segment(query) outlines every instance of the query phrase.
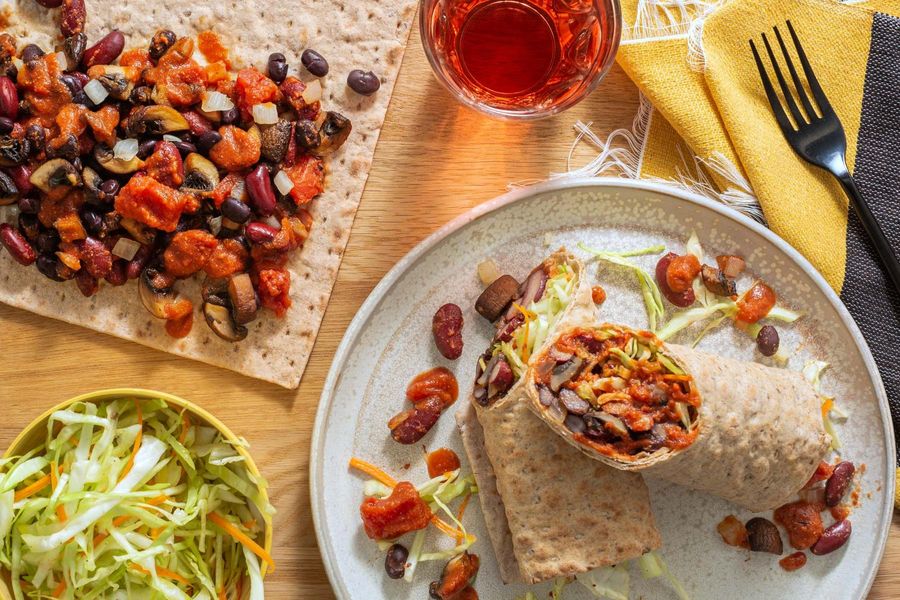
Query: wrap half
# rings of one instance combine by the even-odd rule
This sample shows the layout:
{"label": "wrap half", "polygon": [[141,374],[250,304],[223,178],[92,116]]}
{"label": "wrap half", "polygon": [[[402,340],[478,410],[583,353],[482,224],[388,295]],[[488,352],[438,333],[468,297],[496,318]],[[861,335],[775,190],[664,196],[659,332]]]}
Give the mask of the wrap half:
{"label": "wrap half", "polygon": [[[661,545],[650,508],[649,493],[640,475],[616,470],[593,461],[569,446],[530,412],[522,384],[530,357],[536,354],[557,327],[595,317],[590,286],[583,276],[583,263],[562,249],[543,262],[520,286],[520,297],[500,320],[490,348],[479,360],[472,401],[456,415],[463,442],[479,487],[478,495],[504,583],[520,580],[532,584],[562,576],[568,576],[635,558]],[[497,385],[504,366],[513,376],[502,385]]]}
{"label": "wrap half", "polygon": [[755,512],[773,509],[791,500],[808,481],[828,451],[830,441],[821,419],[821,401],[814,389],[799,373],[715,356],[681,346],[665,344],[651,333],[617,325],[588,323],[559,329],[552,341],[536,354],[526,377],[525,390],[531,409],[565,440],[589,456],[618,469],[655,475],[684,486],[716,495]]}

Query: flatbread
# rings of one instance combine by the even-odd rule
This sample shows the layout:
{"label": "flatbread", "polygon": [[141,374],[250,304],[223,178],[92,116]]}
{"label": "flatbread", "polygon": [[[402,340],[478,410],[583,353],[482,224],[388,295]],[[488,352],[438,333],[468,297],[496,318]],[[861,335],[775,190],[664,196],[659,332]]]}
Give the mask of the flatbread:
{"label": "flatbread", "polygon": [[[480,406],[474,399],[457,415],[458,427],[479,488],[479,499],[504,583],[519,581],[531,584],[555,578],[576,575],[598,567],[614,565],[639,556],[662,545],[651,510],[648,488],[640,475],[616,470],[591,460],[569,446],[530,412],[523,384],[524,377],[515,383],[506,396],[487,407]],[[556,324],[561,327],[595,317],[596,311],[583,263],[563,248],[549,258],[570,266],[579,279],[574,298]]]}
{"label": "flatbread", "polygon": [[[665,351],[685,372],[693,376],[702,401],[699,413],[697,438],[689,447],[678,451],[662,450],[630,462],[609,457],[575,441],[570,430],[547,415],[540,402],[531,369],[526,376],[526,389],[531,409],[562,437],[587,455],[615,468],[657,476],[678,484],[721,497],[756,513],[776,508],[795,498],[797,492],[806,484],[829,449],[830,441],[821,417],[821,400],[811,385],[797,372],[712,355],[679,345],[665,344]],[[565,335],[565,330],[559,330],[555,336]]]}
{"label": "flatbread", "polygon": [[[290,258],[292,306],[283,320],[266,310],[250,326],[246,340],[232,344],[215,337],[196,308],[194,329],[186,339],[174,340],[165,333],[163,322],[150,316],[140,303],[135,282],[116,288],[102,282],[99,294],[85,299],[73,283],[50,282],[33,267],[25,268],[14,262],[6,252],[0,252],[0,302],[200,361],[290,388],[297,388],[309,357],[338,272],[400,65],[416,6],[415,0],[383,0],[351,3],[338,0],[300,0],[292,2],[197,0],[188,3],[171,0],[87,0],[87,36],[92,43],[116,27],[126,35],[126,48],[145,45],[156,30],[167,27],[179,35],[193,35],[210,29],[216,32],[230,52],[235,68],[252,65],[264,69],[270,52],[284,52],[292,74],[308,81],[312,77],[301,67],[300,55],[306,47],[317,49],[329,62],[330,72],[323,80],[323,107],[340,112],[352,120],[354,130],[343,147],[326,161],[328,176],[325,192],[310,207],[314,222],[310,238],[301,251]],[[32,42],[53,49],[58,41],[58,10],[46,10],[32,0],[21,0],[7,29],[23,43]],[[382,77],[381,89],[366,99],[350,90],[345,83],[347,74],[354,68],[370,69]],[[199,307],[199,278],[179,282],[179,289]]]}

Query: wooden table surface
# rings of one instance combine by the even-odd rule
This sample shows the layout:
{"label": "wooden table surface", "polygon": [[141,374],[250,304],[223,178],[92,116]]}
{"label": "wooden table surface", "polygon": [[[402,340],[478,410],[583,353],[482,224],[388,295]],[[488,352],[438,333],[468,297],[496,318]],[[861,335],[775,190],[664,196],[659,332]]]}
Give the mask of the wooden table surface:
{"label": "wooden table surface", "polygon": [[[443,224],[472,207],[504,192],[508,183],[546,178],[548,172],[564,170],[575,120],[593,121],[598,134],[629,126],[637,106],[637,91],[620,69],[616,68],[588,100],[560,116],[534,123],[513,123],[491,120],[457,105],[432,77],[415,27],[329,308],[299,391],[290,391],[219,369],[0,305],[0,449],[6,448],[18,431],[52,404],[91,390],[122,386],[147,387],[176,394],[201,404],[250,441],[257,461],[269,482],[276,507],[274,555],[279,569],[266,581],[269,598],[333,598],[318,550],[310,512],[308,473],[310,439],[318,400],[333,354],[355,312],[378,281],[409,250]],[[900,598],[900,523],[895,519],[887,552],[870,598]]]}

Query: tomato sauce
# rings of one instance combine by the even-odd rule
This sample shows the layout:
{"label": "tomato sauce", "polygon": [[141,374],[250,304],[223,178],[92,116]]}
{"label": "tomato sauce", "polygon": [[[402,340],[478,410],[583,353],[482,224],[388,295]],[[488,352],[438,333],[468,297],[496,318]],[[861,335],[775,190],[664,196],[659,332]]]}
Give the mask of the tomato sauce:
{"label": "tomato sauce", "polygon": [[457,379],[446,367],[437,367],[418,374],[407,386],[406,397],[414,406],[435,395],[440,398],[445,409],[457,401],[459,389]]}
{"label": "tomato sauce", "polygon": [[677,256],[671,260],[666,270],[666,282],[670,290],[678,294],[683,293],[692,288],[693,281],[699,274],[701,270],[701,266],[697,257],[691,253],[683,256]]}
{"label": "tomato sauce", "polygon": [[283,316],[292,303],[289,295],[290,287],[290,274],[284,269],[266,269],[259,272],[259,282],[257,290],[260,298],[260,302],[262,306],[274,311],[279,317]]}
{"label": "tomato sauce", "polygon": [[364,499],[360,507],[360,512],[366,533],[369,538],[376,540],[383,540],[394,539],[404,534],[427,527],[432,517],[432,513],[413,485],[408,482],[400,482],[394,488],[390,496],[383,499],[368,497]]}
{"label": "tomato sauce", "polygon": [[779,560],[779,565],[786,571],[790,572],[795,571],[806,565],[807,558],[804,552],[796,552]]}
{"label": "tomato sauce", "polygon": [[757,281],[737,302],[738,311],[737,318],[739,322],[750,324],[756,323],[768,315],[777,302],[777,297],[773,289],[761,281]]}
{"label": "tomato sauce", "polygon": [[188,200],[188,195],[165,185],[146,175],[134,175],[120,191],[115,200],[116,211],[123,216],[167,232],[172,232],[176,230],[178,222]]}
{"label": "tomato sauce", "polygon": [[426,460],[429,476],[434,478],[456,470],[460,468],[460,460],[457,454],[453,450],[446,448],[440,448],[427,454]]}
{"label": "tomato sauce", "polygon": [[209,63],[222,62],[226,68],[230,68],[231,66],[227,49],[222,43],[218,35],[212,31],[205,31],[199,33],[197,37],[197,44],[200,51]]}
{"label": "tomato sauce", "polygon": [[788,533],[791,545],[798,550],[804,550],[811,547],[821,536],[824,530],[820,512],[824,507],[815,505],[801,500],[780,507],[774,511],[774,521],[783,526]]}

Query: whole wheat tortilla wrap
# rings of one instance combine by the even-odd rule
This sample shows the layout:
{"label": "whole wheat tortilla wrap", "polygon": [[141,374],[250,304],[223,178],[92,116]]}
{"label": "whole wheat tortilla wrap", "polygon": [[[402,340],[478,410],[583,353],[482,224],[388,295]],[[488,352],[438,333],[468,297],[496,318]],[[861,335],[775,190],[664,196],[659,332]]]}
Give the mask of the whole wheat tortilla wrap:
{"label": "whole wheat tortilla wrap", "polygon": [[587,455],[618,469],[655,475],[690,488],[714,494],[755,512],[773,509],[791,500],[810,478],[831,444],[821,419],[821,401],[811,385],[799,373],[711,355],[682,346],[665,344],[651,333],[617,325],[585,323],[558,330],[553,340],[535,357],[526,376],[525,390],[530,408],[560,436]]}
{"label": "whole wheat tortilla wrap", "polygon": [[[522,372],[506,390],[485,386],[491,392],[473,399],[457,416],[462,439],[480,491],[478,495],[504,583],[522,581],[531,584],[562,576],[569,576],[632,559],[660,546],[661,542],[651,511],[648,491],[640,475],[611,469],[572,449],[529,411],[521,383]],[[536,296],[522,308],[533,309],[535,328],[545,326],[537,322],[542,316],[548,319],[545,333],[536,334],[529,320],[530,341],[542,344],[555,327],[594,316],[589,283],[583,278],[583,264],[561,249],[538,267],[550,275],[546,285],[534,287],[535,269],[519,290],[525,295],[529,287]],[[543,314],[539,303],[546,298],[546,289],[550,295],[567,299]],[[517,347],[513,340],[526,340],[516,335],[523,323],[511,329],[512,351],[525,352],[525,365],[531,346]],[[563,288],[557,287],[561,264],[570,277]],[[503,332],[509,320],[501,319],[497,330]],[[494,370],[480,367],[477,378]],[[488,349],[488,362],[497,361]],[[513,304],[522,306],[523,297]]]}

